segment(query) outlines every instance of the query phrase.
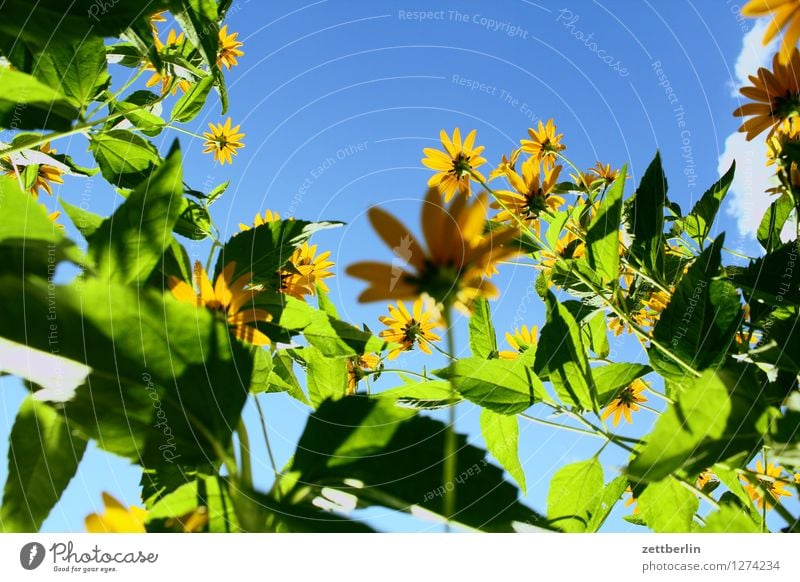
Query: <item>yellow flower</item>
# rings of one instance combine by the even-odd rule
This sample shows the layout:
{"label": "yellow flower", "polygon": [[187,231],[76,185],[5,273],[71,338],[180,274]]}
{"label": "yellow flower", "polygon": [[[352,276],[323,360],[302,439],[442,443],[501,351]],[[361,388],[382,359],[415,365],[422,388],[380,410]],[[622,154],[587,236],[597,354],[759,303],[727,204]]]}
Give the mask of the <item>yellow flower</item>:
{"label": "yellow flower", "polygon": [[126,509],[117,499],[103,491],[102,496],[105,508],[104,514],[100,515],[95,513],[86,517],[85,524],[87,532],[92,533],[146,533],[144,522],[147,516],[146,510],[135,506]]}
{"label": "yellow flower", "polygon": [[489,178],[490,181],[502,176],[505,176],[507,171],[515,171],[516,162],[522,150],[518,148],[512,152],[509,158],[503,153],[500,164],[490,173]]}
{"label": "yellow flower", "polygon": [[380,358],[375,354],[365,354],[357,356],[353,356],[347,359],[346,363],[347,369],[347,395],[352,395],[356,393],[358,382],[369,372],[374,370],[380,365]]}
{"label": "yellow flower", "polygon": [[583,257],[587,251],[584,242],[571,231],[566,231],[562,237],[556,243],[554,252],[547,250],[543,250],[539,252],[540,258],[540,264],[536,267],[548,273],[559,259],[575,259]]}
{"label": "yellow flower", "polygon": [[195,288],[174,276],[170,276],[168,282],[172,293],[178,300],[224,314],[234,336],[239,339],[257,346],[263,346],[270,343],[268,336],[249,324],[260,321],[267,322],[273,318],[264,310],[252,306],[252,301],[258,294],[248,289],[252,273],[246,273],[231,283],[236,267],[236,262],[229,262],[218,277],[213,288],[208,276],[199,261],[195,263],[193,276]]}
{"label": "yellow flower", "polygon": [[395,359],[401,352],[411,350],[418,344],[422,351],[428,354],[432,353],[428,342],[440,341],[440,337],[431,330],[437,327],[442,327],[437,314],[432,308],[424,309],[422,298],[417,298],[412,307],[413,313],[409,312],[403,301],[397,301],[397,307],[390,304],[388,308],[390,316],[380,316],[379,320],[389,328],[381,332],[379,336],[391,341],[402,345],[391,351],[387,357],[391,360]]}
{"label": "yellow flower", "polygon": [[543,163],[547,167],[551,167],[556,161],[558,152],[563,151],[567,147],[560,142],[564,134],[556,134],[557,130],[554,124],[553,119],[549,119],[546,125],[539,121],[538,124],[538,129],[531,128],[527,129],[531,140],[521,140],[521,147],[522,151],[529,153],[538,161]]}
{"label": "yellow flower", "polygon": [[647,398],[641,394],[648,387],[648,383],[640,379],[636,379],[627,387],[610,403],[600,418],[604,420],[613,414],[613,426],[618,426],[619,422],[623,415],[628,423],[632,423],[631,411],[635,412],[640,409],[639,403],[646,402]]}
{"label": "yellow flower", "polygon": [[513,241],[520,233],[515,227],[499,229],[483,234],[487,216],[487,196],[483,192],[470,205],[465,192],[460,192],[449,207],[444,206],[436,188],[429,188],[422,210],[422,229],[428,249],[422,247],[408,229],[390,214],[378,208],[372,208],[369,212],[370,221],[380,237],[411,270],[407,270],[396,260],[390,264],[369,261],[353,264],[346,270],[349,275],[368,281],[369,287],[359,295],[359,301],[364,302],[392,299],[415,299],[425,292],[441,303],[454,303],[459,309],[468,309],[473,299],[479,296],[496,297],[499,292],[495,286],[483,279],[488,269],[499,261],[520,252]]}
{"label": "yellow flower", "polygon": [[164,10],[159,11],[155,12],[150,16],[150,23],[154,33],[156,33],[157,25],[158,23],[162,23],[167,21],[166,17],[163,15],[168,11]]}
{"label": "yellow flower", "polygon": [[[37,175],[29,191],[37,200],[41,190],[44,190],[48,195],[52,196],[52,183],[59,184],[63,184],[63,180],[62,176],[64,172],[56,166],[45,164],[39,164]],[[7,158],[1,161],[5,174],[16,177],[19,170],[14,167]],[[50,155],[56,154],[56,150],[50,148],[50,142],[47,142],[39,147],[39,152]]]}
{"label": "yellow flower", "polygon": [[[146,81],[145,86],[149,88],[161,83],[161,93],[164,94],[172,87],[171,94],[175,95],[179,88],[184,94],[191,88],[191,84],[189,80],[182,77],[159,73],[151,63],[147,63],[143,68],[147,71],[152,71],[153,73],[150,78]],[[154,31],[154,40],[156,48],[161,52],[165,48],[177,48],[184,43],[185,39],[184,31],[179,34],[172,28],[168,33],[166,44],[162,44],[157,34]]]}
{"label": "yellow flower", "polygon": [[772,165],[778,162],[782,157],[787,145],[797,146],[800,142],[800,118],[796,117],[791,117],[782,122],[776,129],[772,137],[767,140],[768,149],[767,152],[767,166]]}
{"label": "yellow flower", "polygon": [[299,299],[303,299],[305,295],[315,296],[316,292],[317,283],[326,294],[329,290],[323,280],[335,276],[331,269],[335,263],[328,260],[331,254],[328,250],[316,256],[317,245],[310,246],[306,242],[294,251],[288,262],[290,267],[281,271],[281,286],[280,291]]}
{"label": "yellow flower", "polygon": [[612,170],[610,164],[603,165],[599,160],[589,171],[606,184],[604,185],[609,185],[615,181],[619,174],[619,170]]}
{"label": "yellow flower", "polygon": [[[620,336],[625,330],[628,333],[633,333],[633,329],[627,326],[626,322],[614,314],[609,314],[607,322],[608,329],[613,332],[615,336]],[[647,309],[641,308],[630,313],[630,317],[633,322],[640,327],[649,327],[653,323],[650,315]]]}
{"label": "yellow flower", "polygon": [[711,482],[715,480],[715,475],[711,469],[708,469],[699,475],[696,481],[695,485],[697,489],[702,490]]}
{"label": "yellow flower", "polygon": [[794,476],[794,480],[796,484],[800,484],[800,473],[796,473]]}
{"label": "yellow flower", "polygon": [[772,16],[762,41],[765,46],[785,28],[782,37],[779,58],[782,63],[788,62],[800,36],[800,0],[750,0],[746,5],[742,7],[741,12],[744,16],[753,17]]}
{"label": "yellow flower", "polygon": [[670,301],[671,295],[665,291],[659,290],[660,291],[651,292],[648,299],[642,303],[650,308],[658,315],[666,308]]}
{"label": "yellow flower", "polygon": [[460,128],[454,129],[452,141],[444,129],[440,131],[440,139],[445,151],[429,148],[423,150],[426,156],[422,161],[425,166],[438,172],[428,180],[428,187],[437,187],[440,193],[444,195],[445,201],[449,202],[457,191],[461,191],[471,196],[471,181],[477,178],[481,182],[485,181],[485,177],[476,170],[487,161],[479,155],[486,149],[482,146],[474,147],[476,130],[472,130],[462,144]]}
{"label": "yellow flower", "polygon": [[219,52],[217,60],[217,66],[224,66],[229,70],[234,66],[238,64],[237,58],[245,55],[240,49],[244,44],[237,40],[238,32],[227,35],[227,24],[219,30]]}
{"label": "yellow flower", "polygon": [[232,163],[232,155],[236,155],[238,149],[245,146],[241,141],[245,134],[239,133],[240,125],[231,128],[231,119],[229,116],[224,125],[220,123],[216,124],[209,123],[210,132],[204,132],[203,136],[208,139],[204,142],[205,148],[202,153],[213,153],[215,159],[222,165],[226,163]]}
{"label": "yellow flower", "polygon": [[[778,502],[781,496],[791,496],[791,493],[785,489],[785,483],[781,482],[758,478],[754,478],[755,483],[751,482],[749,478],[744,475],[740,475],[746,491],[753,501],[757,502],[758,508],[761,509],[766,505],[767,509],[771,509],[774,504],[772,501]],[[769,463],[765,472],[763,464],[760,460],[757,462],[755,472],[773,478],[780,477],[784,469],[780,466],[776,466],[772,463]],[[765,500],[764,489],[767,493],[770,499]]]}
{"label": "yellow flower", "polygon": [[513,351],[500,351],[498,356],[502,359],[514,360],[518,358],[520,354],[524,352],[530,347],[538,345],[538,326],[535,325],[528,329],[527,325],[523,325],[522,328],[516,328],[513,335],[509,333],[505,334],[506,341],[513,349]]}
{"label": "yellow flower", "polygon": [[626,500],[624,507],[634,506],[632,512],[634,515],[639,513],[638,503],[638,499],[634,495],[630,485],[623,491],[631,496]]}
{"label": "yellow flower", "polygon": [[275,221],[279,221],[280,217],[278,213],[271,210],[265,210],[263,217],[258,213],[255,215],[252,228],[249,224],[239,223],[239,227],[241,232],[247,231],[254,227],[256,227]]}
{"label": "yellow flower", "polygon": [[598,177],[590,171],[580,172],[578,174],[570,173],[570,176],[577,187],[577,190],[585,192],[591,192],[596,184],[598,184]]}
{"label": "yellow flower", "polygon": [[[501,190],[496,192],[497,201],[492,203],[492,207],[502,209],[495,219],[499,221],[515,221],[514,216],[529,222],[538,229],[539,225],[538,217],[542,211],[557,211],[566,201],[560,196],[551,194],[552,189],[556,185],[562,166],[556,166],[549,168],[544,168],[532,156],[522,164],[522,176],[513,170],[507,170],[506,176],[514,191]],[[508,209],[504,210],[503,205]]]}
{"label": "yellow flower", "polygon": [[771,128],[768,138],[772,136],[778,126],[784,121],[800,113],[800,54],[794,49],[790,59],[784,64],[780,63],[777,53],[773,61],[772,71],[762,67],[758,69],[757,76],[749,76],[752,86],[740,88],[740,92],[754,102],[744,104],[734,111],[732,115],[741,117],[752,116],[744,121],[738,131],[747,133],[746,140],[751,140],[766,129]]}
{"label": "yellow flower", "polygon": [[43,203],[39,205],[48,212],[47,216],[49,220],[53,223],[54,227],[64,231],[65,229],[64,225],[57,222],[58,219],[61,215],[61,211],[55,210],[57,211],[49,212],[47,208]]}

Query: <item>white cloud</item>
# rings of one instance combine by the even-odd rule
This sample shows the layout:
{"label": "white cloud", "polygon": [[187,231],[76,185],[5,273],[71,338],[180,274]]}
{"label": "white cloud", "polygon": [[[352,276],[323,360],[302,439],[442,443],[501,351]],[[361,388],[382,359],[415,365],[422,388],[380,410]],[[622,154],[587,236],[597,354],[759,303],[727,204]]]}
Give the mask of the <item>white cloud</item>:
{"label": "white cloud", "polygon": [[[736,219],[739,232],[743,235],[754,236],[764,213],[774,198],[765,192],[773,180],[774,168],[766,166],[766,145],[764,140],[765,134],[747,143],[744,133],[735,132],[726,138],[724,151],[719,160],[718,169],[721,176],[729,167],[732,160],[736,159],[737,167],[734,180],[729,193],[728,213]],[[732,94],[740,104],[744,101],[738,91],[739,87],[749,85],[748,75],[754,75],[760,66],[769,66],[777,47],[777,39],[766,46],[762,46],[762,37],[768,21],[761,18],[744,37],[742,47],[734,66],[736,79],[731,81]]]}

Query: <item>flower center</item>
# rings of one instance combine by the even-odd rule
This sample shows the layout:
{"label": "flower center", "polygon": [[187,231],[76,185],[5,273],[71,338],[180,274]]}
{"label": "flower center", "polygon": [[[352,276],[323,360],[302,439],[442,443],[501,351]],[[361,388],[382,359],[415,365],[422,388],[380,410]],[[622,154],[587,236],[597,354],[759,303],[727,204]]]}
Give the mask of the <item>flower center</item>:
{"label": "flower center", "polygon": [[451,171],[449,172],[459,178],[470,175],[472,169],[470,162],[471,156],[466,156],[463,152],[459,152],[453,160],[453,165]]}

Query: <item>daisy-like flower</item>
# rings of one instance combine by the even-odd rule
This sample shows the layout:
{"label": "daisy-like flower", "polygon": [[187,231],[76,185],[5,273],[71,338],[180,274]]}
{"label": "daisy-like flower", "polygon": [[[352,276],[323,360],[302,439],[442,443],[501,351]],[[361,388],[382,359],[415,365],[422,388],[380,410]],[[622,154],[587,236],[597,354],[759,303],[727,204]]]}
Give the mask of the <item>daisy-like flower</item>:
{"label": "daisy-like flower", "polygon": [[219,51],[217,61],[218,66],[224,66],[229,70],[238,64],[238,57],[244,56],[244,52],[239,48],[243,46],[243,43],[237,40],[238,32],[229,35],[227,32],[228,26],[226,25],[219,30]]}
{"label": "daisy-like flower", "polygon": [[142,508],[134,506],[127,508],[109,494],[103,491],[102,495],[105,511],[102,515],[95,513],[86,517],[85,524],[87,532],[92,533],[146,533],[145,522],[148,513]]}
{"label": "daisy-like flower", "polygon": [[240,140],[246,135],[243,133],[239,133],[240,125],[231,127],[231,119],[229,116],[224,125],[220,123],[217,124],[209,123],[210,132],[204,132],[203,135],[207,140],[204,142],[205,148],[202,153],[213,153],[214,159],[222,165],[226,163],[232,163],[232,156],[237,154],[237,150],[245,146]]}
{"label": "daisy-like flower", "polygon": [[271,210],[266,210],[262,216],[259,212],[255,215],[254,220],[252,226],[243,223],[239,223],[239,227],[241,232],[251,230],[251,228],[257,227],[268,223],[280,220],[280,216],[278,213]]}
{"label": "daisy-like flower", "polygon": [[378,355],[374,354],[362,354],[364,355],[353,356],[347,359],[346,363],[347,369],[347,395],[352,395],[356,393],[358,382],[370,372],[376,370],[380,363],[380,359]]}
{"label": "daisy-like flower", "polygon": [[167,21],[166,17],[164,16],[167,11],[165,10],[161,10],[153,13],[150,17],[150,25],[153,30],[154,34],[157,34],[157,25]]}
{"label": "daisy-like flower", "polygon": [[418,298],[413,304],[411,313],[402,300],[397,302],[397,306],[388,305],[389,316],[380,316],[379,320],[389,328],[383,331],[379,335],[391,342],[400,344],[400,346],[389,353],[388,358],[393,361],[401,352],[411,350],[417,345],[425,353],[432,354],[429,342],[440,341],[440,337],[432,330],[442,326],[437,313],[428,306],[424,306],[422,298]]}
{"label": "daisy-like flower", "polygon": [[671,295],[665,291],[661,290],[651,292],[647,300],[642,303],[650,308],[658,315],[667,307],[671,299]]}
{"label": "daisy-like flower", "polygon": [[701,473],[696,480],[695,487],[700,490],[703,490],[710,482],[715,481],[715,475],[711,469],[707,469],[707,470]]}
{"label": "daisy-like flower", "polygon": [[307,295],[315,296],[316,292],[317,283],[326,294],[329,290],[323,279],[335,276],[331,269],[335,263],[327,259],[331,256],[330,250],[316,255],[317,245],[310,245],[306,242],[294,251],[288,262],[292,266],[280,272],[281,283],[280,291],[299,299],[303,299]]}
{"label": "daisy-like flower", "polygon": [[[753,501],[757,502],[758,508],[763,509],[766,503],[766,509],[771,509],[775,502],[779,502],[780,497],[792,495],[786,488],[786,484],[782,482],[758,478],[748,477],[744,475],[739,475],[744,485],[745,490]],[[773,478],[780,477],[783,471],[782,466],[776,466],[772,463],[768,464],[765,471],[763,464],[759,459],[756,464],[755,472]],[[764,490],[765,490],[769,499],[765,499]]]}
{"label": "daisy-like flower", "polygon": [[603,181],[605,185],[609,185],[615,181],[619,174],[619,171],[611,168],[610,164],[603,165],[599,160],[593,167],[589,169],[589,172],[595,175],[599,179]]}
{"label": "daisy-like flower", "polygon": [[555,125],[553,119],[549,119],[546,125],[539,121],[537,129],[531,128],[527,129],[531,140],[521,140],[521,149],[546,166],[550,167],[555,164],[558,152],[565,150],[566,146],[561,143],[563,135],[558,133]]}
{"label": "daisy-like flower", "polygon": [[234,336],[239,339],[256,346],[263,346],[270,343],[268,336],[249,324],[257,322],[269,322],[273,317],[263,309],[252,307],[252,301],[258,294],[248,288],[252,274],[247,273],[232,281],[236,266],[235,262],[228,263],[217,278],[214,287],[199,261],[195,263],[193,273],[194,287],[174,276],[170,276],[168,282],[173,295],[179,300],[223,314]]}
{"label": "daisy-like flower", "polygon": [[[179,89],[185,94],[191,87],[191,81],[182,77],[159,73],[151,62],[144,65],[144,70],[153,72],[151,76],[145,83],[146,88],[153,87],[159,84],[161,85],[161,93],[164,94],[171,89],[171,94],[175,95]],[[185,42],[185,35],[182,31],[179,35],[174,29],[170,29],[168,33],[166,44],[162,44],[157,34],[154,34],[154,39],[155,45],[159,52],[163,51],[166,48],[178,48]]]}
{"label": "daisy-like flower", "polygon": [[586,252],[586,248],[584,242],[571,231],[566,231],[562,237],[557,240],[554,251],[546,250],[539,251],[540,261],[536,267],[545,272],[549,272],[559,259],[576,259],[585,256]]}
{"label": "daisy-like flower", "polygon": [[604,420],[613,414],[613,423],[614,427],[618,426],[620,420],[623,416],[630,425],[632,421],[631,411],[635,412],[640,409],[639,403],[646,402],[647,398],[641,393],[648,388],[648,383],[640,379],[636,379],[619,394],[607,407],[600,418]]}
{"label": "daisy-like flower", "polygon": [[506,176],[514,191],[502,190],[496,192],[497,201],[492,203],[492,207],[503,209],[498,214],[495,219],[499,221],[516,221],[515,216],[539,229],[539,214],[545,211],[557,211],[566,201],[560,196],[550,193],[556,184],[562,167],[557,165],[549,168],[541,166],[532,156],[522,164],[522,176],[512,170],[506,171]]}
{"label": "daisy-like flower", "polygon": [[480,154],[486,149],[482,146],[475,147],[476,130],[472,130],[462,143],[459,127],[454,129],[452,140],[444,129],[440,131],[440,138],[445,151],[438,150],[434,148],[424,148],[425,157],[421,161],[426,167],[438,171],[428,180],[428,186],[438,188],[439,192],[445,197],[445,201],[449,202],[458,190],[471,196],[471,181],[477,178],[481,182],[485,181],[484,176],[476,169],[487,162]]}
{"label": "daisy-like flower", "polygon": [[[46,164],[39,164],[36,177],[29,191],[34,198],[37,199],[39,194],[43,189],[48,195],[52,196],[52,184],[63,184],[63,177],[64,172],[58,167]],[[16,176],[18,171],[22,172],[20,166],[17,170],[7,159],[3,159],[0,163],[5,174],[11,176]],[[56,150],[50,148],[50,141],[40,146],[39,151],[44,154],[51,155],[55,154]]]}
{"label": "daisy-like flower", "polygon": [[742,15],[750,17],[759,17],[768,16],[772,17],[766,30],[762,41],[765,46],[783,30],[780,49],[778,55],[782,63],[788,62],[800,36],[800,0],[750,0],[741,10]]}
{"label": "daisy-like flower", "polygon": [[590,171],[580,172],[578,174],[570,173],[570,176],[576,186],[578,191],[589,193],[594,190],[595,185],[599,184],[597,176]]}
{"label": "daisy-like flower", "polygon": [[490,173],[489,178],[490,181],[502,176],[505,176],[507,171],[515,171],[516,164],[522,149],[518,149],[514,150],[508,158],[504,153],[503,155],[500,164]]}
{"label": "daisy-like flower", "polygon": [[529,348],[538,344],[538,326],[534,325],[529,329],[527,325],[524,325],[520,328],[515,328],[513,336],[510,332],[505,334],[506,341],[513,350],[500,351],[498,356],[502,359],[512,360],[516,359]]}
{"label": "daisy-like flower", "polygon": [[[348,267],[347,274],[368,281],[369,287],[359,295],[359,301],[364,302],[392,299],[415,299],[425,292],[441,304],[452,304],[465,311],[477,296],[496,297],[499,292],[494,285],[484,280],[485,273],[499,261],[519,253],[519,247],[512,242],[520,233],[514,226],[483,233],[487,218],[487,195],[483,192],[470,204],[466,192],[460,191],[448,208],[444,205],[436,188],[429,188],[422,210],[422,230],[428,249],[423,248],[407,228],[390,214],[378,208],[369,209],[369,218],[378,234],[400,259],[390,264],[369,261],[356,263]],[[405,262],[411,269],[402,268]]]}
{"label": "daisy-like flower", "polygon": [[775,131],[772,137],[767,140],[767,165],[773,165],[779,162],[783,156],[787,145],[796,146],[800,143],[800,117],[791,117],[782,122]]}
{"label": "daisy-like flower", "polygon": [[733,112],[734,116],[743,117],[752,116],[743,122],[739,129],[740,132],[746,132],[746,140],[751,140],[770,127],[768,138],[772,136],[776,129],[783,121],[800,114],[800,54],[794,48],[790,58],[784,65],[775,54],[771,71],[763,67],[759,68],[756,76],[750,75],[751,86],[741,88],[740,93],[753,101],[740,106]]}

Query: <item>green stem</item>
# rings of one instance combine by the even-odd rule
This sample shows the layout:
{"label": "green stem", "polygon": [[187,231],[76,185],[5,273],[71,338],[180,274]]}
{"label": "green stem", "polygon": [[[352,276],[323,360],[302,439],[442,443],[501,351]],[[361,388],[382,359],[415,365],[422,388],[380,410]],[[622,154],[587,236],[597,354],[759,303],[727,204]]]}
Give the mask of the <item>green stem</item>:
{"label": "green stem", "polygon": [[144,68],[140,68],[135,75],[132,76],[120,89],[103,101],[98,104],[91,112],[87,113],[86,117],[90,119],[100,110],[114,100],[138,80],[144,71]]}
{"label": "green stem", "polygon": [[625,268],[633,272],[638,276],[645,280],[652,285],[658,288],[659,290],[671,295],[672,293],[670,290],[654,279],[647,275],[627,261],[624,260]]}
{"label": "green stem", "polygon": [[184,129],[170,124],[169,124],[164,127],[190,136],[197,139],[206,140],[207,138]]}
{"label": "green stem", "polygon": [[[456,504],[456,492],[455,483],[457,468],[457,436],[455,432],[456,406],[452,405],[448,410],[448,420],[444,435],[443,484],[444,488],[443,509],[443,515],[446,520],[446,533],[451,531],[450,523],[455,514]],[[452,323],[452,308],[449,301],[444,307],[444,321],[446,328],[448,350],[451,354],[456,354],[454,333]],[[450,396],[454,399],[459,396],[451,380],[450,385]]]}
{"label": "green stem", "polygon": [[281,474],[278,469],[270,442],[264,413],[257,394],[254,399],[259,417],[263,436],[265,441],[269,459],[275,479],[273,490],[275,493],[276,500],[280,500],[280,494],[279,485],[281,477]]}
{"label": "green stem", "polygon": [[583,179],[583,172],[568,158],[559,152],[555,151],[556,155],[565,162],[576,172],[576,176],[583,182],[583,186],[588,190],[592,190],[588,186]]}
{"label": "green stem", "polygon": [[241,463],[241,468],[240,477],[242,484],[247,490],[252,491],[253,489],[251,453],[249,438],[245,423],[242,417],[240,417],[237,429],[239,439]]}

